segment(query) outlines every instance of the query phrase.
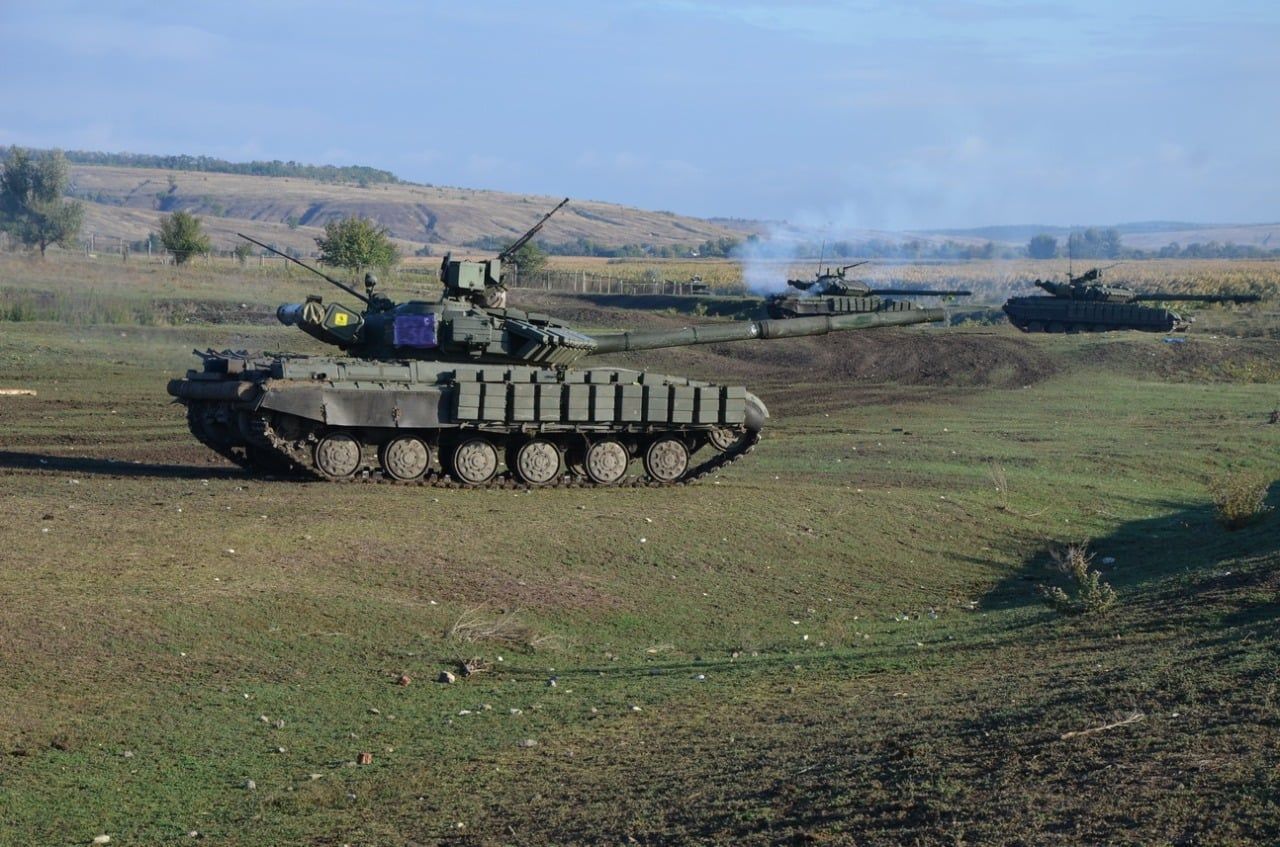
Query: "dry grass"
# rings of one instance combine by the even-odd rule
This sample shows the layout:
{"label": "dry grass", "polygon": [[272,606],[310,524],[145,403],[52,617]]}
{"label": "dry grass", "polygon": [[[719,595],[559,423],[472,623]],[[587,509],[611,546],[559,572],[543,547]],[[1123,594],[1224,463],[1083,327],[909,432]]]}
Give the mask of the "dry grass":
{"label": "dry grass", "polygon": [[469,644],[488,642],[507,645],[520,648],[533,648],[540,642],[545,645],[547,641],[521,620],[518,610],[505,613],[490,613],[482,605],[464,610],[444,634],[446,641]]}
{"label": "dry grass", "polygon": [[992,462],[989,467],[988,474],[997,496],[997,508],[1002,511],[1008,510],[1008,486],[1007,477],[1003,465],[997,462]]}

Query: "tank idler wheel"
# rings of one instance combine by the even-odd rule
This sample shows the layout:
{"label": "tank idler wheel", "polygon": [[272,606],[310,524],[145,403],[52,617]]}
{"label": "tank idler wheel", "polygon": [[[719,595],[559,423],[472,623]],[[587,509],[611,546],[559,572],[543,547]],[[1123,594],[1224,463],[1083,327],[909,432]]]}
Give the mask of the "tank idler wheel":
{"label": "tank idler wheel", "polygon": [[324,475],[331,478],[345,478],[350,476],[360,467],[362,455],[361,445],[351,435],[340,432],[324,435],[317,443],[314,449],[314,460],[316,468]]}
{"label": "tank idler wheel", "polygon": [[431,456],[430,449],[420,438],[413,436],[402,436],[394,438],[381,448],[380,455],[380,463],[383,470],[392,478],[404,481],[417,479],[425,473],[430,463]]}
{"label": "tank idler wheel", "polygon": [[712,447],[722,453],[730,450],[740,442],[744,433],[729,427],[717,427],[710,430],[708,434],[708,440]]}
{"label": "tank idler wheel", "polygon": [[561,452],[555,444],[545,439],[537,438],[526,441],[515,450],[513,471],[521,481],[532,486],[542,486],[555,481],[562,474],[563,462]]}
{"label": "tank idler wheel", "polygon": [[462,440],[454,450],[450,462],[450,474],[459,482],[469,485],[482,485],[494,478],[498,468],[498,454],[492,443],[481,436]]}
{"label": "tank idler wheel", "polygon": [[621,481],[627,473],[630,456],[626,448],[617,439],[604,439],[592,443],[587,449],[583,463],[587,477],[592,481],[601,485],[612,485]]}
{"label": "tank idler wheel", "polygon": [[231,438],[231,433],[222,411],[217,403],[209,402],[202,404],[198,412],[198,425],[200,430],[206,438],[224,447],[231,447],[239,440]]}
{"label": "tank idler wheel", "polygon": [[654,481],[665,484],[675,483],[687,470],[689,465],[689,451],[683,442],[677,438],[668,436],[657,440],[651,444],[644,454],[644,465],[647,473]]}

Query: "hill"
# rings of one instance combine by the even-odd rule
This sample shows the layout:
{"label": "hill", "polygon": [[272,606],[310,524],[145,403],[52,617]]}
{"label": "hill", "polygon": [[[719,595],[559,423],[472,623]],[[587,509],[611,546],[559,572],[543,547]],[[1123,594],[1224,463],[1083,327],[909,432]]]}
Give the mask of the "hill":
{"label": "hill", "polygon": [[[70,193],[86,203],[85,231],[109,244],[118,239],[138,242],[157,229],[160,215],[180,209],[202,216],[217,248],[231,247],[237,230],[285,246],[310,252],[325,223],[351,215],[362,215],[380,222],[409,252],[428,245],[436,255],[492,236],[504,240],[518,237],[561,198],[406,183],[362,184],[290,177],[72,163]],[[648,211],[616,204],[576,199],[545,228],[542,237],[553,244],[583,239],[612,246],[637,244],[697,246],[705,240],[741,236],[741,231],[721,224],[661,211]]]}

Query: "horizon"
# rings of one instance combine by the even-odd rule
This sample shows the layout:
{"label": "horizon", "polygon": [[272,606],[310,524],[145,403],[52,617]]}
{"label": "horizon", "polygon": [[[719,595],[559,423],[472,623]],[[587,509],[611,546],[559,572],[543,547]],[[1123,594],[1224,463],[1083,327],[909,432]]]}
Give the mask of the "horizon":
{"label": "horizon", "polygon": [[706,218],[782,221],[812,230],[941,231],[1032,225],[1068,229],[1087,224],[1030,221],[1270,223],[1280,182],[1280,154],[1270,142],[1280,121],[1280,59],[1271,48],[1280,33],[1280,10],[1261,2],[1228,3],[1208,13],[1192,2],[1111,4],[911,3],[734,4],[705,0],[589,5],[575,0],[536,10],[500,1],[474,9],[395,3],[353,16],[344,4],[278,1],[211,16],[134,4],[104,11],[85,2],[5,7],[0,14],[15,43],[0,63],[11,84],[0,98],[0,144],[19,146],[360,165],[384,169],[409,182],[597,200]]}

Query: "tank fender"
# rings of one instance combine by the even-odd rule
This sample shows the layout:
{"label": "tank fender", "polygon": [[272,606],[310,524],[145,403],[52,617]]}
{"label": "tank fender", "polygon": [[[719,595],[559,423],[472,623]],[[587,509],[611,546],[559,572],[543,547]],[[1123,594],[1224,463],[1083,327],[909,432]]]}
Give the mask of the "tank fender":
{"label": "tank fender", "polygon": [[746,403],[745,424],[750,431],[760,432],[769,416],[767,408],[763,402],[754,394],[746,392]]}
{"label": "tank fender", "polygon": [[277,383],[269,386],[259,407],[334,426],[406,428],[432,428],[454,424],[450,410],[452,389],[427,388],[420,390],[399,390],[370,387],[362,388],[315,385],[282,386]]}

